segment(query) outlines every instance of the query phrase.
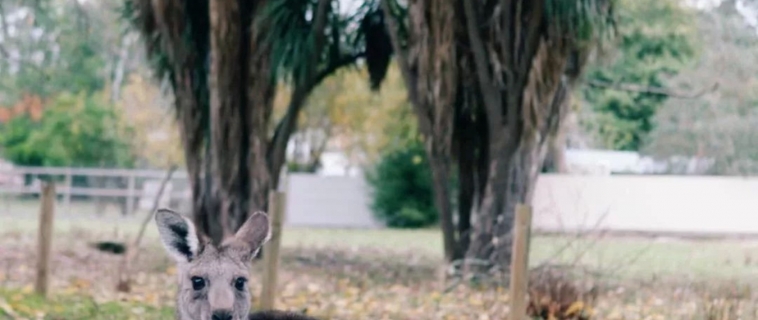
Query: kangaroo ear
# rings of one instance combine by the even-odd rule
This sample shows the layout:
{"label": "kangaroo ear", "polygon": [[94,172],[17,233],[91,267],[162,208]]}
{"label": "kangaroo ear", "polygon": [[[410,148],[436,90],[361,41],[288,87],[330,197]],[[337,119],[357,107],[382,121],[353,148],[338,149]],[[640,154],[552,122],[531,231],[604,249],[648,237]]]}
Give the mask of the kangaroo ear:
{"label": "kangaroo ear", "polygon": [[199,251],[199,243],[198,238],[194,224],[187,218],[169,209],[162,208],[157,211],[155,218],[160,236],[163,244],[168,253],[178,262],[190,262],[196,257]]}
{"label": "kangaroo ear", "polygon": [[250,261],[257,253],[260,249],[271,237],[270,230],[270,225],[268,216],[262,212],[254,212],[238,230],[234,236],[226,241],[224,246],[227,249],[232,250],[239,254],[243,261]]}

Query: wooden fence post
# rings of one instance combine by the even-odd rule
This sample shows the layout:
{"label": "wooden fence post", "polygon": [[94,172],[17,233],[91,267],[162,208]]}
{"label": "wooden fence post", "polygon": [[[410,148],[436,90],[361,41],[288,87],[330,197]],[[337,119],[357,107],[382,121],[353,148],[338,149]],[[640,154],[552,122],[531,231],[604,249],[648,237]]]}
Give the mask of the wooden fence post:
{"label": "wooden fence post", "polygon": [[52,242],[54,218],[54,206],[56,198],[55,184],[51,181],[47,182],[42,182],[41,202],[39,219],[38,242],[37,262],[35,284],[35,292],[41,296],[46,297],[48,293],[49,285],[50,268],[49,267]]}
{"label": "wooden fence post", "polygon": [[271,191],[269,199],[269,213],[271,220],[271,239],[263,246],[263,258],[264,266],[262,284],[262,288],[259,308],[262,310],[270,310],[274,308],[276,293],[276,288],[278,271],[279,255],[281,240],[281,231],[283,222],[286,203],[286,193],[278,191]]}
{"label": "wooden fence post", "polygon": [[512,320],[526,320],[526,299],[528,287],[528,265],[530,234],[532,215],[531,207],[524,204],[517,204],[515,212],[514,234],[512,252],[510,288],[510,299],[511,303],[510,310]]}
{"label": "wooden fence post", "polygon": [[71,214],[71,203],[73,183],[73,177],[71,168],[66,168],[65,180],[64,180],[66,192],[65,191],[64,199],[65,213],[67,214]]}
{"label": "wooden fence post", "polygon": [[131,216],[134,212],[135,200],[135,188],[136,180],[135,176],[133,172],[130,172],[128,176],[128,191],[126,207],[126,214]]}

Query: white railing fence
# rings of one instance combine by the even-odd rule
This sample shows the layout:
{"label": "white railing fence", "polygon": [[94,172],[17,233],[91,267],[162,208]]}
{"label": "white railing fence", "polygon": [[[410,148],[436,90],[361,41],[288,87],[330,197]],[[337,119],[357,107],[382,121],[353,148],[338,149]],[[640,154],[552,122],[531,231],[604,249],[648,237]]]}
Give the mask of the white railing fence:
{"label": "white railing fence", "polygon": [[[63,212],[70,212],[72,198],[88,198],[92,199],[105,198],[122,202],[125,206],[124,214],[133,214],[137,208],[148,209],[157,195],[160,183],[169,172],[160,170],[116,169],[46,167],[23,167],[15,166],[10,168],[0,168],[0,194],[5,197],[32,196],[37,196],[41,193],[40,183],[41,179],[56,181],[56,192],[59,198],[62,198]],[[176,171],[167,185],[161,200],[161,204],[167,204],[173,201],[189,199],[190,193],[186,172]]]}
{"label": "white railing fence", "polygon": [[[167,171],[157,170],[29,167],[0,167],[0,215],[26,216],[33,217],[37,209],[38,201],[26,201],[26,207],[19,206],[19,198],[38,197],[41,191],[39,178],[55,180],[60,210],[64,214],[73,212],[80,213],[84,210],[92,210],[100,216],[109,210],[96,206],[99,204],[116,204],[123,215],[131,215],[138,211],[145,212],[152,206],[161,182],[167,176]],[[332,176],[320,176],[312,174],[289,173],[284,177],[286,181],[283,185],[287,194],[285,225],[296,226],[325,227],[372,228],[382,227],[380,223],[374,218],[369,207],[369,193],[364,179],[354,177]],[[189,212],[191,192],[186,171],[176,171],[167,185],[160,202],[160,207],[168,206],[183,212]],[[94,209],[84,207],[79,203],[96,204]]]}
{"label": "white railing fence", "polygon": [[[536,230],[560,232],[591,229],[664,233],[733,234],[758,235],[758,177],[673,176],[653,175],[613,175],[605,176],[544,174],[538,179],[533,202],[533,225]],[[54,178],[59,181],[56,188],[62,213],[70,212],[73,200],[77,210],[87,210],[78,202],[90,202],[94,199],[107,199],[111,204],[116,200],[124,214],[148,210],[156,195],[158,187],[167,172],[159,170],[129,170],[15,167],[11,169],[0,168],[0,197],[4,198],[39,195],[41,189],[32,178],[41,176]],[[323,176],[309,174],[291,173],[286,176],[287,199],[285,225],[315,227],[343,227],[374,228],[382,225],[374,219],[370,209],[370,188],[361,177]],[[164,194],[161,206],[168,205],[182,211],[188,211],[190,193],[186,172],[176,171]],[[0,203],[0,214],[13,213],[14,217],[37,211],[38,201],[28,201],[11,210],[4,210]],[[99,183],[98,178],[105,179],[107,183]],[[97,213],[103,212],[95,207]]]}

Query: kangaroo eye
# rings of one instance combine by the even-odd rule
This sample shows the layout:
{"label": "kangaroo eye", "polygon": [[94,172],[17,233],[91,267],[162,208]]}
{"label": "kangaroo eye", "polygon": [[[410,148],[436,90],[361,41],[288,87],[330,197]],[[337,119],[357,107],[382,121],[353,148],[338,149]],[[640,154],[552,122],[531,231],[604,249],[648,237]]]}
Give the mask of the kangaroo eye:
{"label": "kangaroo eye", "polygon": [[240,277],[235,279],[234,286],[237,290],[242,291],[245,289],[245,285],[247,281],[248,280],[243,277]]}
{"label": "kangaroo eye", "polygon": [[202,277],[194,276],[191,279],[193,289],[197,291],[203,289],[205,286],[205,281]]}

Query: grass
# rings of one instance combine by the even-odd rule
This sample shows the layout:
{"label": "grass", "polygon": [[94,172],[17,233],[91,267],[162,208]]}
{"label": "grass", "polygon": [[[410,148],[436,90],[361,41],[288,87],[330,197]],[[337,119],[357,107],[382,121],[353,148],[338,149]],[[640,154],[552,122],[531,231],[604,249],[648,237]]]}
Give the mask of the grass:
{"label": "grass", "polygon": [[12,319],[84,320],[126,320],[149,319],[171,319],[173,315],[173,308],[167,307],[154,307],[141,302],[115,301],[98,302],[90,296],[79,294],[59,294],[53,295],[47,299],[33,293],[27,289],[8,289],[0,288],[0,314]]}
{"label": "grass", "polygon": [[[580,265],[595,270],[612,273],[613,277],[628,278],[647,278],[653,276],[677,277],[695,279],[754,279],[758,277],[758,243],[738,240],[687,240],[632,237],[606,237],[536,236],[532,238],[530,262],[533,267],[546,263]],[[304,247],[313,249],[334,248],[353,250],[368,248],[398,252],[416,252],[438,259],[442,258],[441,233],[435,229],[411,230],[383,229],[347,229],[284,227],[283,246],[294,248]],[[122,217],[114,212],[101,216],[89,214],[69,214],[57,212],[55,230],[59,234],[84,230],[94,231],[100,239],[132,239],[137,232],[146,213],[142,212],[135,217]],[[0,215],[0,233],[32,234],[37,228],[36,213],[27,211],[22,215]],[[157,231],[151,220],[143,243],[157,243]]]}
{"label": "grass", "polygon": [[[497,319],[507,302],[500,291],[461,287],[448,292],[437,281],[436,273],[442,259],[440,234],[438,230],[370,230],[285,227],[284,232],[279,305],[295,310],[308,309],[310,313],[328,319],[410,319],[415,314],[417,319],[469,318],[474,315],[488,315]],[[140,256],[137,292],[123,294],[113,293],[113,271],[120,259],[87,249],[86,243],[98,240],[133,239],[145,214],[123,218],[115,212],[95,216],[87,204],[74,203],[73,213],[57,212],[54,250],[56,254],[52,300],[47,304],[30,293],[37,223],[35,203],[13,203],[13,214],[5,214],[0,199],[0,320],[10,310],[28,319],[39,318],[36,313],[45,313],[44,319],[171,319],[175,277],[172,272],[172,263],[159,246],[156,229],[151,220],[143,243],[148,253]],[[607,289],[597,308],[605,319],[656,319],[647,315],[663,315],[663,319],[717,319],[700,317],[737,287],[734,283],[746,283],[758,279],[758,261],[751,256],[758,251],[758,243],[738,240],[682,240],[667,238],[569,236],[534,236],[531,243],[530,265],[537,266],[545,263],[569,265],[591,271],[589,278]],[[752,294],[746,294],[734,303],[754,303]]]}

